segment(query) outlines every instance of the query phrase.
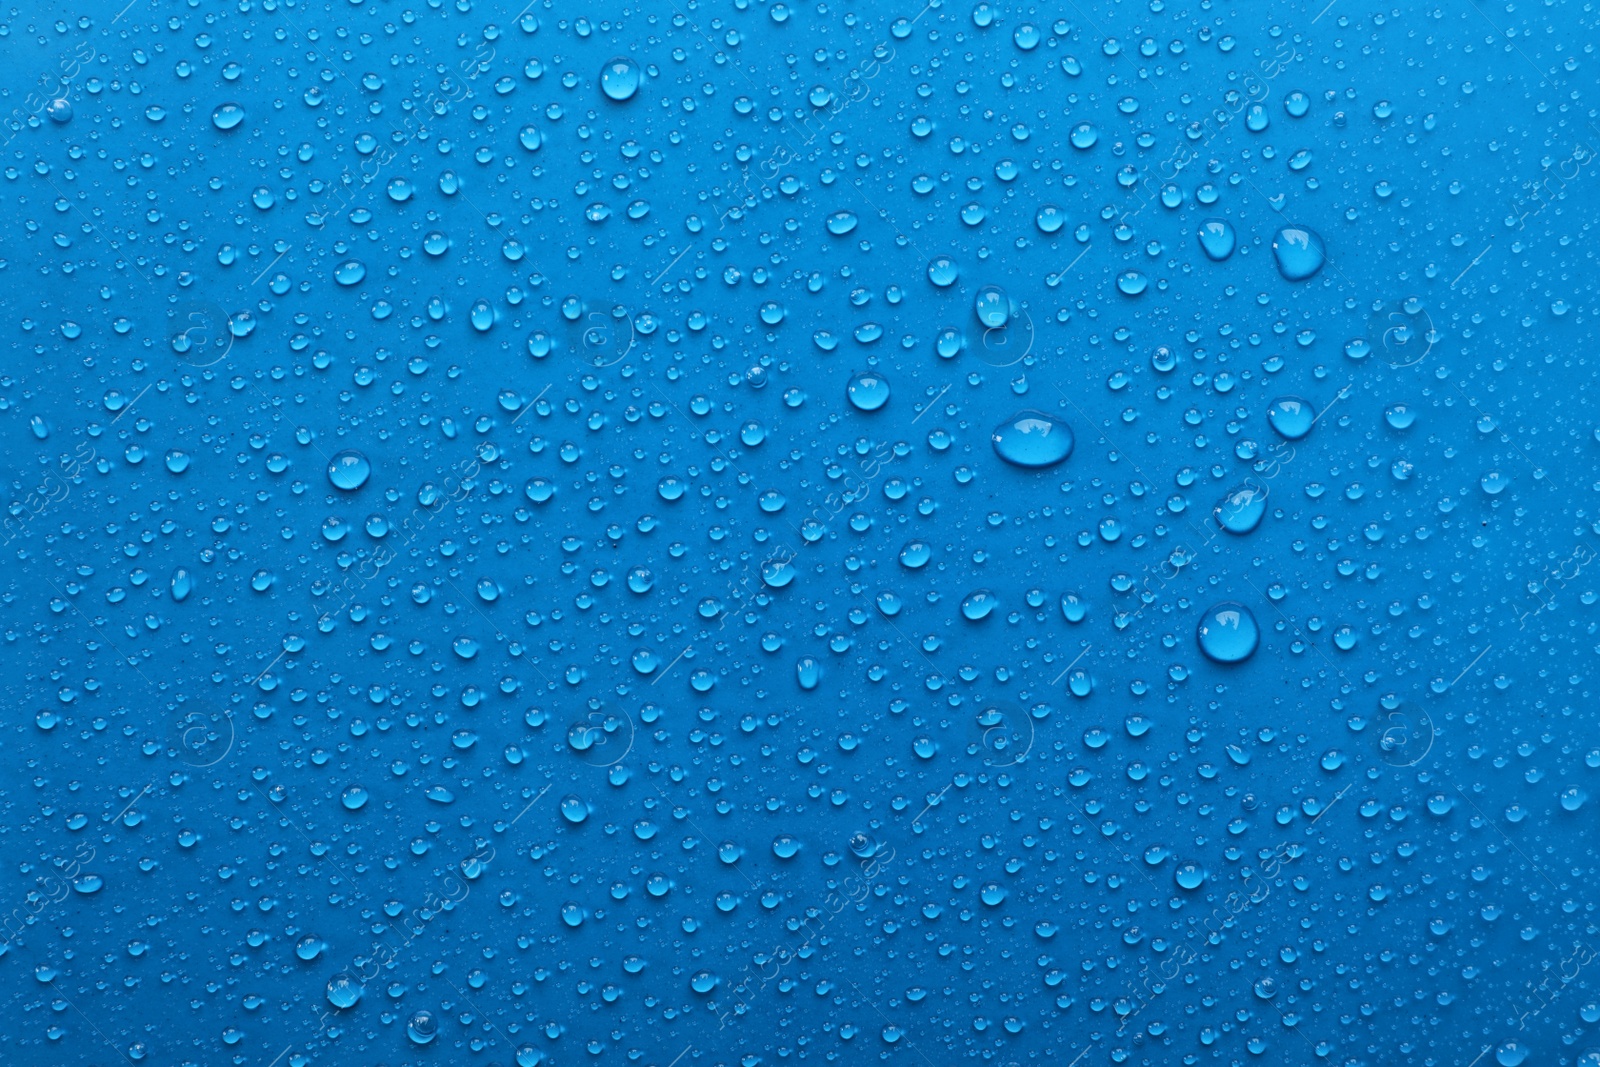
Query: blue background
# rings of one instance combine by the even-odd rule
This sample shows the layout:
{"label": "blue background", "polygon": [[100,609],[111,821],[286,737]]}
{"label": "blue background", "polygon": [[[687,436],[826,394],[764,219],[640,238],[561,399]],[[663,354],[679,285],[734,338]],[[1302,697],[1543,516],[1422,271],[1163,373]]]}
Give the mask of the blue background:
{"label": "blue background", "polygon": [[[1594,12],[1579,5],[1252,8],[1214,4],[801,4],[179,3],[14,8],[3,23],[0,468],[8,484],[0,616],[8,660],[0,783],[0,1041],[15,1064],[922,1062],[1600,1064],[1591,787],[1600,759],[1591,694],[1600,425],[1589,414],[1596,214]],[[1077,445],[1064,464],[1031,470],[1001,460],[990,434],[1027,410],[1070,426]],[[1260,627],[1259,649],[1232,665],[1202,655],[1196,626],[1219,603],[1242,604]],[[1319,234],[1327,261],[1310,280],[1285,280],[1271,246],[1286,226]],[[1259,527],[1222,533],[1212,507],[1241,485],[1268,497]],[[1266,414],[1284,396],[1320,413],[1306,437],[1284,440]],[[1215,262],[1197,241],[1203,221],[1225,220],[1238,247]],[[359,489],[336,488],[327,467],[351,450],[371,467]],[[628,100],[607,97],[600,73],[621,58],[640,82]],[[887,382],[888,403],[866,412],[848,398],[859,375]]]}

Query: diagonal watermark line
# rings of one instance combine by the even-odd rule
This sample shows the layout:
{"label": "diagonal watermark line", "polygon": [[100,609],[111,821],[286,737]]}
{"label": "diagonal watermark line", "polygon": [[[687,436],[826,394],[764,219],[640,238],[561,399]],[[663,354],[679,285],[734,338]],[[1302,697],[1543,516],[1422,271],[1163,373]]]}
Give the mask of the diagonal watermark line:
{"label": "diagonal watermark line", "polygon": [[153,387],[155,383],[151,383],[138,393],[133,400],[126,404],[116,417],[112,420],[111,425],[115,425],[117,421],[129,412],[140,399]]}
{"label": "diagonal watermark line", "polygon": [[154,783],[152,782],[145,786],[143,790],[110,820],[114,823],[118,820],[140,800],[153,787]]}
{"label": "diagonal watermark line", "polygon": [[1093,645],[1086,645],[1076,658],[1062,670],[1052,681],[1052,685],[1058,684],[1065,675],[1092,649]]}
{"label": "diagonal watermark line", "polygon": [[932,398],[924,408],[912,421],[912,426],[937,405],[937,403],[952,387],[947,384],[936,396]]}
{"label": "diagonal watermark line", "polygon": [[1451,283],[1449,288],[1454,290],[1458,282],[1472,269],[1476,266],[1493,247],[1492,240],[1467,266]]}
{"label": "diagonal watermark line", "polygon": [[1492,644],[1486,646],[1446,687],[1446,691],[1450,688],[1466,674],[1480,660],[1493,648]]}
{"label": "diagonal watermark line", "polygon": [[529,802],[518,814],[507,827],[507,830],[513,828],[520,819],[552,788],[552,784],[548,784],[533,798]]}
{"label": "diagonal watermark line", "polygon": [[289,248],[286,248],[254,278],[250,284],[253,285],[259,282],[271,268],[287,254]]}

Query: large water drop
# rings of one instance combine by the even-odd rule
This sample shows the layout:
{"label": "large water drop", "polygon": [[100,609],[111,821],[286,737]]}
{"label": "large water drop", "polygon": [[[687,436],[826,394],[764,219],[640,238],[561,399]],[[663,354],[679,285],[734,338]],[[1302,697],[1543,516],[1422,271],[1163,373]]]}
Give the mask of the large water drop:
{"label": "large water drop", "polygon": [[607,62],[601,72],[600,83],[604,95],[612,101],[621,102],[631,99],[636,93],[640,84],[640,68],[631,59],[617,58]]}
{"label": "large water drop", "polygon": [[1236,235],[1231,225],[1224,220],[1216,219],[1208,219],[1202,223],[1198,232],[1198,237],[1203,251],[1210,260],[1217,262],[1224,261],[1232,255],[1236,246]]}
{"label": "large water drop", "polygon": [[1234,602],[1220,602],[1204,613],[1197,629],[1197,637],[1201,650],[1212,660],[1221,663],[1234,663],[1243,661],[1253,654],[1259,644],[1259,628],[1251,612],[1244,605]]}
{"label": "large water drop", "polygon": [[1018,413],[995,428],[991,438],[995,452],[1005,461],[1019,467],[1030,468],[1048,467],[1064,461],[1071,455],[1074,445],[1074,436],[1071,429],[1065,422],[1045,413],[1029,410]]}
{"label": "large water drop", "polygon": [[328,476],[331,483],[337,488],[347,491],[353,491],[362,487],[370,477],[371,465],[368,459],[358,451],[346,450],[335,455],[330,461],[328,467]]}
{"label": "large water drop", "polygon": [[1325,248],[1321,237],[1310,229],[1297,226],[1289,226],[1278,231],[1272,242],[1272,248],[1280,274],[1288,281],[1302,281],[1310,278],[1319,272],[1325,261]]}

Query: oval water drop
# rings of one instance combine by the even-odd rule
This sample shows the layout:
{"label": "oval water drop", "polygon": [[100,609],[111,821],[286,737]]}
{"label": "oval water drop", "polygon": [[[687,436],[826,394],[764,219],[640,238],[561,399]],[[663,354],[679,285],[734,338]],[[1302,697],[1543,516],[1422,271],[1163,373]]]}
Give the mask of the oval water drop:
{"label": "oval water drop", "polygon": [[213,112],[212,121],[215,128],[224,131],[232,130],[241,124],[245,116],[244,109],[235,103],[225,103],[218,106]]}
{"label": "oval water drop", "polygon": [[1311,278],[1320,271],[1325,261],[1325,246],[1320,236],[1308,228],[1296,226],[1290,226],[1279,230],[1272,240],[1272,248],[1279,272],[1283,278],[1289,281],[1301,281]]}
{"label": "oval water drop", "polygon": [[1308,435],[1316,420],[1316,413],[1309,401],[1293,396],[1283,396],[1270,402],[1267,413],[1269,424],[1279,435],[1288,440],[1298,440]]}
{"label": "oval water drop", "polygon": [[1228,222],[1218,219],[1209,219],[1202,222],[1197,235],[1203,251],[1211,261],[1220,262],[1229,258],[1234,252],[1236,245],[1235,231]]}
{"label": "oval water drop", "polygon": [[993,432],[991,438],[994,451],[1005,461],[1015,466],[1032,469],[1048,467],[1065,461],[1073,452],[1074,438],[1072,430],[1065,422],[1042,412],[1027,410],[1018,413],[998,426]]}
{"label": "oval water drop", "polygon": [[1228,532],[1241,535],[1251,532],[1259,525],[1265,513],[1268,495],[1266,487],[1252,483],[1247,483],[1230,490],[1214,508],[1214,516],[1221,527]]}

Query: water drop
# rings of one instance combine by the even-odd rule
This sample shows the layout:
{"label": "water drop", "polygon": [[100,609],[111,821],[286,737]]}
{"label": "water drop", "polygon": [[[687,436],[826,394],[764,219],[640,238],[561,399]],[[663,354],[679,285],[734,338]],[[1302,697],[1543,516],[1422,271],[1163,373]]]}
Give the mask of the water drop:
{"label": "water drop", "polygon": [[1221,527],[1228,532],[1241,535],[1253,531],[1260,523],[1265,513],[1268,495],[1266,487],[1252,483],[1247,483],[1230,490],[1214,508],[1214,516]]}
{"label": "water drop", "polygon": [[354,450],[346,450],[338,453],[330,460],[327,471],[329,480],[336,488],[347,491],[353,491],[362,487],[367,481],[371,472],[371,464],[362,453]]}
{"label": "water drop", "polygon": [[1316,414],[1310,402],[1296,396],[1285,396],[1274,399],[1269,405],[1267,415],[1269,424],[1279,435],[1288,440],[1299,440],[1310,432],[1316,420]]}
{"label": "water drop", "polygon": [[829,233],[838,236],[846,235],[855,230],[858,222],[857,217],[849,211],[837,211],[827,217],[826,226]]}
{"label": "water drop", "polygon": [[600,80],[602,90],[605,96],[612,101],[621,102],[631,99],[636,93],[640,85],[641,75],[640,69],[634,61],[626,58],[616,58],[607,62],[602,69]]}
{"label": "water drop", "polygon": [[1279,272],[1288,281],[1302,281],[1310,278],[1319,272],[1325,261],[1325,248],[1321,237],[1309,228],[1290,226],[1279,230],[1271,243]]}
{"label": "water drop", "polygon": [[1006,325],[1010,316],[1009,300],[1003,290],[995,286],[985,286],[976,294],[974,305],[976,315],[980,323],[987,329],[1000,329]]}
{"label": "water drop", "polygon": [[225,103],[218,106],[213,112],[212,119],[213,125],[219,130],[226,131],[234,129],[241,124],[245,117],[244,109],[235,103]]}
{"label": "water drop", "polygon": [[1202,223],[1198,232],[1199,241],[1206,256],[1214,262],[1220,262],[1229,258],[1235,250],[1236,236],[1233,227],[1222,219],[1208,219]]}
{"label": "water drop", "polygon": [[1042,412],[1027,410],[1018,413],[996,427],[991,436],[994,451],[1006,462],[1022,468],[1044,468],[1063,462],[1071,455],[1074,445],[1074,436],[1070,427],[1063,421]]}
{"label": "water drop", "polygon": [[1259,642],[1259,629],[1251,612],[1244,605],[1234,602],[1220,602],[1205,612],[1197,628],[1197,637],[1201,650],[1211,659],[1220,663],[1235,663],[1251,657]]}
{"label": "water drop", "polygon": [[887,380],[875,372],[866,372],[853,376],[847,386],[847,396],[851,404],[859,410],[866,412],[876,411],[884,406],[889,399],[890,389]]}
{"label": "water drop", "polygon": [[329,980],[326,989],[326,998],[335,1008],[348,1009],[356,1005],[362,997],[363,987],[352,975],[342,973]]}

